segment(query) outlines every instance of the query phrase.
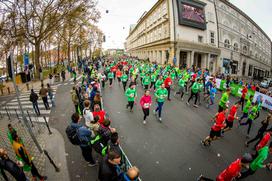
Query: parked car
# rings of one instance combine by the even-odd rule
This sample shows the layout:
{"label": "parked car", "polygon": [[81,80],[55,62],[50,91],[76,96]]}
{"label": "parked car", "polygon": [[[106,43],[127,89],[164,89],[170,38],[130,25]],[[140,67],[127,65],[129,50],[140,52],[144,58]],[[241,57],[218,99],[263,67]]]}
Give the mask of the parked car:
{"label": "parked car", "polygon": [[264,88],[268,88],[271,84],[272,83],[271,79],[264,79],[260,84],[261,87]]}

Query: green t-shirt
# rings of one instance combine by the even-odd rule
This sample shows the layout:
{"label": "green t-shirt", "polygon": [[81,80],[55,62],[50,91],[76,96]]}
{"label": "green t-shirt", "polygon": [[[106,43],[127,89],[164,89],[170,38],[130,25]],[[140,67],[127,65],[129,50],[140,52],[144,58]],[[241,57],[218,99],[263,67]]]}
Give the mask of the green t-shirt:
{"label": "green t-shirt", "polygon": [[167,89],[165,87],[164,89],[160,88],[155,92],[155,97],[156,97],[158,102],[164,102],[166,97],[167,97],[168,93]]}
{"label": "green t-shirt", "polygon": [[263,168],[263,163],[267,158],[269,154],[269,148],[270,147],[266,146],[262,148],[258,151],[258,155],[257,158],[256,158],[251,162],[250,167],[252,171],[255,171],[259,169],[259,168]]}
{"label": "green t-shirt", "polygon": [[108,73],[108,77],[109,79],[113,79],[114,77],[114,76],[113,72],[109,72],[111,73]]}
{"label": "green t-shirt", "polygon": [[161,87],[160,86],[163,84],[163,80],[158,79],[155,84],[155,88],[157,89]]}
{"label": "green t-shirt", "polygon": [[151,76],[151,82],[156,82],[156,76],[157,75],[153,74]]}
{"label": "green t-shirt", "polygon": [[254,106],[253,106],[249,115],[249,119],[254,120],[256,118],[258,110],[258,106],[256,105]]}
{"label": "green t-shirt", "polygon": [[183,78],[180,79],[178,84],[181,88],[185,86],[185,82]]}
{"label": "green t-shirt", "polygon": [[248,99],[245,106],[243,110],[243,113],[248,113],[249,111],[249,109],[251,105],[251,101],[252,100]]}
{"label": "green t-shirt", "polygon": [[128,88],[125,93],[125,94],[127,97],[128,101],[134,101],[137,94],[136,91],[136,89],[134,89]]}
{"label": "green t-shirt", "polygon": [[127,82],[128,78],[127,74],[123,74],[121,77],[121,81],[123,82]]}
{"label": "green t-shirt", "polygon": [[229,96],[226,91],[225,94],[224,92],[220,100],[219,105],[225,109],[226,107],[226,103],[227,103],[229,99]]}
{"label": "green t-shirt", "polygon": [[192,91],[193,93],[197,93],[199,90],[199,84],[196,82],[195,82],[192,87]]}
{"label": "green t-shirt", "polygon": [[145,76],[142,81],[142,84],[145,85],[149,85],[151,82],[150,76]]}

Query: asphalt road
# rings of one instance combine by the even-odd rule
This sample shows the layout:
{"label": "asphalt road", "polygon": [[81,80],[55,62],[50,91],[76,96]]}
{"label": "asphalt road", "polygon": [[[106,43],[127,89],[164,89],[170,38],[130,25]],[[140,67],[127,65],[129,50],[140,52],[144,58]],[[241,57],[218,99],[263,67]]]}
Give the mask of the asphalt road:
{"label": "asphalt road", "polygon": [[[147,125],[142,125],[143,114],[139,104],[139,100],[143,93],[141,86],[137,87],[138,96],[136,105],[133,114],[125,109],[126,101],[122,88],[115,82],[112,88],[106,87],[103,93],[105,107],[113,122],[113,127],[116,127],[121,137],[121,144],[132,164],[138,166],[141,172],[141,178],[145,181],[170,181],[187,180],[185,181],[195,180],[201,174],[209,177],[214,178],[233,161],[244,153],[253,151],[249,148],[245,148],[244,144],[246,140],[246,126],[238,129],[236,123],[233,130],[225,134],[224,138],[213,143],[210,147],[206,148],[201,145],[200,141],[209,134],[210,128],[212,124],[210,121],[211,117],[216,113],[217,105],[208,110],[203,104],[198,108],[188,107],[185,103],[189,96],[185,96],[183,103],[179,98],[172,97],[172,102],[166,101],[163,110],[163,123],[159,123],[154,115],[150,115]],[[264,170],[258,170],[256,174],[245,179],[251,181],[267,181],[271,180],[271,172]],[[267,113],[263,111],[257,121],[253,126],[251,136],[255,135],[261,121]],[[237,99],[231,98],[230,103],[234,103]],[[156,103],[154,101],[151,109],[155,108]],[[221,97],[221,95],[217,95],[217,99]]]}

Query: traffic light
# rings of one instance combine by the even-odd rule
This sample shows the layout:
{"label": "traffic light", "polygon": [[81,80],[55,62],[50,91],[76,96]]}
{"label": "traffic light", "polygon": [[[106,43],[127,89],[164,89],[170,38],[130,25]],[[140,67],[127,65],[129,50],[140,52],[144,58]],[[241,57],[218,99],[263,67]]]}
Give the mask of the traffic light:
{"label": "traffic light", "polygon": [[11,56],[9,55],[6,61],[6,67],[8,72],[8,76],[11,78],[13,78],[12,68],[11,65],[12,67],[11,62]]}

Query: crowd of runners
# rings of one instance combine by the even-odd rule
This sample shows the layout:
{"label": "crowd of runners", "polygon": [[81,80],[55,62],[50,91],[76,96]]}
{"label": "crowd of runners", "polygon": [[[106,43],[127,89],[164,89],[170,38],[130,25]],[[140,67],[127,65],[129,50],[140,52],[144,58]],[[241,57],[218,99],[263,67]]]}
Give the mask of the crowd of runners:
{"label": "crowd of runners", "polygon": [[[134,108],[138,99],[143,113],[142,124],[147,125],[150,112],[154,114],[159,122],[167,124],[167,120],[163,119],[163,113],[168,114],[163,109],[166,101],[171,101],[173,97],[187,104],[189,108],[197,108],[201,105],[207,108],[216,107],[215,97],[219,95],[216,87],[215,76],[210,74],[208,69],[203,70],[198,68],[177,67],[170,65],[161,65],[140,60],[134,57],[122,56],[124,57],[105,57],[92,62],[84,61],[80,67],[74,68],[68,68],[69,72],[73,75],[75,84],[71,91],[71,98],[74,105],[75,112],[71,117],[71,123],[66,129],[66,133],[71,143],[80,147],[84,158],[91,167],[97,165],[97,161],[93,158],[93,150],[100,154],[103,159],[99,163],[99,169],[98,178],[102,181],[137,180],[139,177],[139,169],[135,166],[127,170],[123,170],[124,159],[119,145],[120,141],[117,129],[111,127],[112,120],[103,107],[102,93],[104,89],[111,89],[113,84],[117,82],[127,99],[127,104],[123,107],[133,114]],[[252,123],[258,119],[262,108],[262,98],[260,97],[253,103],[253,96],[248,94],[248,85],[245,81],[240,99],[235,102],[231,103],[229,99],[231,92],[229,85],[222,93],[218,106],[218,112],[210,119],[214,123],[211,128],[207,128],[207,133],[210,129],[209,135],[200,142],[205,147],[209,147],[213,141],[218,140],[233,129],[234,121],[237,121],[239,126],[248,126],[247,133],[247,138],[250,138],[250,132],[252,127]],[[265,163],[270,153],[272,155],[272,145],[271,141],[272,129],[270,125],[272,118],[271,114],[263,112],[263,114],[267,114],[265,120],[261,120],[261,125],[256,136],[252,139],[244,143],[246,147],[255,142],[254,149],[254,153],[246,153],[238,158],[233,162],[214,179],[207,178],[201,175],[198,180],[208,180],[227,181],[243,179],[253,174],[258,170],[264,168],[272,170],[272,163]],[[76,82],[76,69],[78,69],[78,73],[82,75],[82,81]],[[138,95],[138,89],[144,89],[144,95]],[[242,116],[238,116],[238,109],[242,110]],[[46,98],[43,99],[46,108],[47,107]],[[189,106],[194,98],[193,107]],[[43,92],[43,85],[40,94],[43,97]],[[186,93],[189,95],[187,101],[185,98]],[[39,111],[35,109],[38,115]],[[13,140],[16,141],[15,135]],[[41,175],[41,180],[44,179]]]}

